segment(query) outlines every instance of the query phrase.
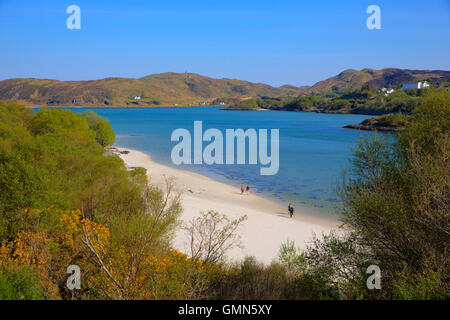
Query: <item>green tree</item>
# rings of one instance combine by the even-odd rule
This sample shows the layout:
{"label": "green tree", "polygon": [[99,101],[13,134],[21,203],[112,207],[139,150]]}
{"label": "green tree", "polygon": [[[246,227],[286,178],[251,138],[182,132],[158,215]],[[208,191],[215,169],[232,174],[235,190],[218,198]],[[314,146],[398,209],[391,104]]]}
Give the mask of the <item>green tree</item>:
{"label": "green tree", "polygon": [[115,140],[115,134],[111,126],[108,122],[104,121],[101,121],[92,126],[92,130],[94,130],[96,134],[96,138],[95,136],[97,142],[104,147],[114,144]]}
{"label": "green tree", "polygon": [[94,111],[88,110],[81,114],[82,117],[87,120],[89,126],[95,133],[95,138],[98,143],[104,147],[108,146],[113,144],[115,140],[115,134],[111,126],[104,117],[98,116]]}
{"label": "green tree", "polygon": [[360,246],[367,249],[372,261],[382,269],[384,286],[381,295],[386,298],[412,298],[411,291],[418,290],[425,293],[420,298],[444,298],[449,295],[448,277],[449,263],[448,253],[450,241],[449,219],[450,211],[449,141],[450,93],[445,91],[430,93],[412,115],[412,121],[393,143],[376,135],[370,140],[361,142],[355,151],[353,161],[354,168],[351,178],[345,182],[342,192],[344,203],[344,219],[353,232]]}

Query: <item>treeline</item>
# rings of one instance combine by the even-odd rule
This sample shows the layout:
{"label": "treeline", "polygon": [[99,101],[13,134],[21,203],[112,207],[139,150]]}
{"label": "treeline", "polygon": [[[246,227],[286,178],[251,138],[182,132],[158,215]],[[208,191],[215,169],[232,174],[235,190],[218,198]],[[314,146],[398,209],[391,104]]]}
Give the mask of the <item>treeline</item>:
{"label": "treeline", "polygon": [[[450,92],[446,90],[430,92],[413,112],[404,130],[392,137],[375,135],[367,139],[361,139],[353,150],[352,169],[344,178],[339,190],[343,203],[342,210],[343,230],[313,240],[306,251],[297,250],[294,243],[286,243],[280,250],[279,264],[275,263],[268,267],[257,266],[252,259],[244,261],[231,284],[225,283],[225,292],[239,298],[258,298],[363,299],[450,299],[450,261],[449,257],[450,241]],[[373,264],[381,269],[381,290],[368,290],[366,284],[368,277],[367,270]],[[230,297],[226,294],[220,297]]]}
{"label": "treeline", "polygon": [[[239,226],[246,218],[233,221],[216,212],[203,213],[200,217],[184,224],[178,220],[182,207],[170,181],[164,190],[149,185],[144,170],[127,171],[120,157],[109,154],[105,147],[113,143],[114,137],[109,125],[93,113],[75,114],[70,111],[41,109],[37,113],[14,103],[0,103],[0,299],[328,299],[445,299],[449,297],[449,215],[450,209],[449,158],[450,93],[443,91],[429,94],[414,111],[406,129],[399,133],[394,143],[376,135],[372,139],[360,141],[354,151],[353,170],[343,182],[340,191],[343,201],[344,227],[339,231],[312,241],[307,250],[299,251],[292,242],[281,246],[279,258],[267,267],[250,258],[230,265],[223,258],[227,249],[239,244]],[[171,242],[174,232],[184,231],[192,236],[191,254],[187,255],[173,249]],[[82,272],[82,288],[70,291],[66,287],[67,269],[71,265],[78,265]],[[381,270],[381,290],[369,290],[366,285],[368,265],[377,265]]]}
{"label": "treeline", "polygon": [[423,98],[428,95],[431,90],[410,90],[404,91],[400,89],[388,95],[367,84],[362,89],[343,93],[333,93],[318,95],[308,95],[296,97],[265,97],[236,101],[230,105],[230,109],[264,109],[286,111],[310,111],[330,113],[345,113],[368,114],[378,115],[390,113],[403,113],[410,114],[420,103]]}
{"label": "treeline", "polygon": [[[82,272],[82,288],[74,292],[75,298],[92,299],[131,299],[180,298],[186,294],[184,276],[188,277],[190,270],[201,267],[187,260],[185,256],[171,249],[169,245],[170,235],[181,209],[177,197],[169,199],[161,190],[148,186],[145,172],[139,170],[128,172],[120,158],[106,155],[105,146],[114,143],[114,134],[109,124],[92,112],[77,115],[70,111],[43,109],[36,112],[13,103],[0,103],[0,299],[66,299],[74,297],[66,285],[68,265],[78,265]],[[182,275],[178,270],[187,270]]]}

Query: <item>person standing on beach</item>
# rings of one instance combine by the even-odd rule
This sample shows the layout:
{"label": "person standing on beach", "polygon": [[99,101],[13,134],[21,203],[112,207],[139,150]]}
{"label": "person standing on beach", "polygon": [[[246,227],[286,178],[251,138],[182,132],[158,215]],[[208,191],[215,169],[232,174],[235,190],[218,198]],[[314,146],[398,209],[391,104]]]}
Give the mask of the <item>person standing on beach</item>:
{"label": "person standing on beach", "polygon": [[289,212],[290,218],[292,218],[294,214],[294,208],[290,202],[288,206],[288,210]]}
{"label": "person standing on beach", "polygon": [[241,195],[243,195],[245,190],[245,189],[244,185],[241,185]]}
{"label": "person standing on beach", "polygon": [[250,191],[250,187],[248,184],[246,188],[247,195],[249,195]]}

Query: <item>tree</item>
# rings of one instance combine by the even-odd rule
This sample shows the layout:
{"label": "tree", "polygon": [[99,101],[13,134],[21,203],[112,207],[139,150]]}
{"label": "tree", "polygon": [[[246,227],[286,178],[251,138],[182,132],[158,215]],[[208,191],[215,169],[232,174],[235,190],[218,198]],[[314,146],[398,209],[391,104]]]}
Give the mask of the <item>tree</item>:
{"label": "tree", "polygon": [[113,130],[111,126],[108,122],[104,121],[101,121],[92,126],[92,130],[94,130],[96,134],[95,138],[98,143],[104,147],[114,144],[115,139],[115,135]]}
{"label": "tree", "polygon": [[82,113],[81,116],[87,121],[89,126],[95,133],[95,138],[98,143],[104,147],[114,144],[115,138],[115,134],[111,126],[104,117],[98,116],[94,111],[89,110]]}
{"label": "tree", "polygon": [[206,266],[175,252],[170,245],[181,209],[179,198],[168,181],[166,192],[148,185],[144,170],[127,171],[123,162],[119,157],[106,155],[102,146],[94,140],[95,132],[90,129],[86,119],[70,111],[42,109],[36,113],[15,104],[0,103],[0,130],[0,286],[5,292],[4,298],[14,297],[55,299],[72,297],[65,285],[67,266],[74,264],[79,265],[83,273],[82,289],[74,293],[77,298],[143,299],[192,297],[201,292],[199,284],[205,282]]}
{"label": "tree", "polygon": [[82,225],[83,234],[82,241],[93,256],[93,261],[103,273],[104,277],[99,278],[95,285],[104,296],[110,299],[153,299],[159,297],[153,289],[156,285],[155,280],[155,268],[170,249],[170,240],[179,215],[181,211],[178,194],[173,194],[173,185],[167,180],[166,192],[154,187],[145,187],[140,197],[141,201],[135,201],[134,197],[140,193],[129,193],[122,198],[128,205],[120,210],[114,210],[114,214],[103,216],[104,225],[110,226],[104,237],[98,236],[98,225],[90,223],[88,218],[84,217],[89,222]]}
{"label": "tree", "polygon": [[[294,268],[293,279],[294,287],[286,289],[295,297],[350,299],[446,299],[450,296],[449,275],[450,260],[448,254],[450,247],[450,142],[449,138],[450,108],[450,93],[445,91],[436,91],[428,93],[398,136],[376,135],[359,141],[353,151],[352,169],[343,182],[340,191],[343,202],[342,212],[344,223],[342,233],[333,233],[320,239],[315,238],[304,252],[297,253],[292,244],[283,245],[280,258],[283,264]],[[366,284],[368,265],[377,265],[381,270],[382,290],[368,290]]]}
{"label": "tree", "polygon": [[245,215],[236,220],[230,220],[227,216],[211,210],[206,213],[201,212],[199,217],[193,219],[184,226],[184,229],[190,237],[190,245],[191,257],[194,259],[200,259],[207,262],[216,262],[223,258],[224,254],[232,248],[241,246],[241,238],[237,231],[239,227],[247,218]]}
{"label": "tree", "polygon": [[360,247],[367,248],[372,260],[382,268],[384,285],[381,294],[388,298],[410,297],[413,290],[429,290],[422,298],[443,298],[449,295],[448,269],[450,262],[447,253],[450,249],[450,172],[449,153],[450,93],[445,91],[430,93],[412,115],[412,120],[393,143],[376,136],[366,141],[361,141],[354,153],[352,175],[344,184],[342,191],[344,205],[343,212],[345,221],[354,234]]}

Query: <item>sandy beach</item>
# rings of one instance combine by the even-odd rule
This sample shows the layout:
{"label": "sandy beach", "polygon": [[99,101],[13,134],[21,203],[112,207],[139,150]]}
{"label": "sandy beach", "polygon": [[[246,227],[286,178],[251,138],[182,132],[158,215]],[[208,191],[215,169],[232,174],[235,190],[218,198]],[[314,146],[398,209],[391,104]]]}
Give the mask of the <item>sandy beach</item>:
{"label": "sandy beach", "polygon": [[[295,219],[290,219],[286,208],[272,201],[253,194],[247,195],[241,195],[239,184],[234,187],[214,180],[199,174],[167,166],[154,162],[148,154],[135,150],[117,147],[118,151],[129,151],[129,154],[119,154],[128,167],[142,167],[146,169],[151,184],[164,187],[165,177],[174,179],[176,190],[182,193],[182,200],[183,212],[180,220],[188,221],[203,211],[214,210],[226,215],[233,220],[247,214],[248,219],[244,222],[239,230],[242,237],[243,248],[236,248],[228,252],[227,257],[229,261],[242,259],[246,256],[255,256],[260,262],[268,263],[277,258],[280,246],[288,240],[294,241],[298,248],[305,248],[306,244],[315,234],[319,236],[323,233],[328,233],[339,226],[339,222],[313,218],[296,211]],[[188,253],[188,240],[186,234],[181,231],[176,234],[173,245],[181,251]]]}

